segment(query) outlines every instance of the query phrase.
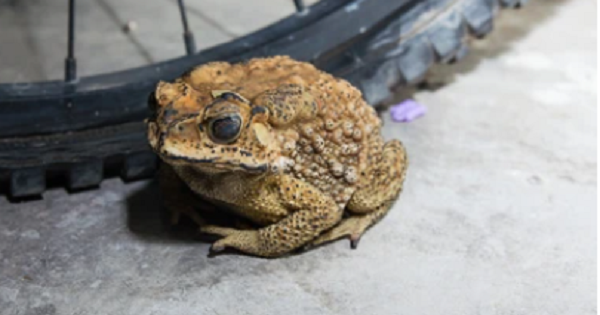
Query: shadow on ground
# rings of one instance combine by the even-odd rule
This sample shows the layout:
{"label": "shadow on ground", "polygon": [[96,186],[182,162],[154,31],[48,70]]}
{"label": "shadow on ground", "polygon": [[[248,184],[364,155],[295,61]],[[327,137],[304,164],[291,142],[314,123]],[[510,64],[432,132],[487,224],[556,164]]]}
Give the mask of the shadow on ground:
{"label": "shadow on ground", "polygon": [[165,242],[195,242],[199,241],[199,236],[197,230],[192,223],[184,217],[178,225],[171,225],[169,215],[163,204],[161,197],[157,179],[152,179],[146,183],[139,189],[128,195],[126,199],[127,209],[127,225],[129,230],[141,239],[146,241]]}
{"label": "shadow on ground", "polygon": [[[171,219],[171,214],[164,205],[158,183],[158,179],[154,178],[146,183],[139,189],[128,195],[126,199],[127,209],[127,226],[130,231],[144,241],[155,242],[191,242],[195,243],[199,242],[212,243],[219,237],[199,233],[197,224],[184,215],[181,215],[178,224],[172,224]],[[237,223],[251,224],[245,220],[236,216],[221,208],[215,207],[218,211],[214,213],[199,212],[208,223],[220,226],[235,227]],[[199,203],[207,203],[205,201],[198,199]]]}

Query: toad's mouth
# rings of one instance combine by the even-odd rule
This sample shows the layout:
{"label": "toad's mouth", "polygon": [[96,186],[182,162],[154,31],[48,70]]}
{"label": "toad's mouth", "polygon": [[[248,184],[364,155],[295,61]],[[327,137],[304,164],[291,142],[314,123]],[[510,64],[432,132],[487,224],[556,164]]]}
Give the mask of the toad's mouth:
{"label": "toad's mouth", "polygon": [[268,171],[268,166],[266,163],[256,164],[250,164],[242,162],[238,160],[225,159],[221,157],[210,157],[200,158],[185,156],[167,152],[166,150],[155,150],[162,160],[170,164],[179,165],[196,166],[203,170],[220,172],[233,171],[243,171],[247,173],[251,173],[260,174]]}

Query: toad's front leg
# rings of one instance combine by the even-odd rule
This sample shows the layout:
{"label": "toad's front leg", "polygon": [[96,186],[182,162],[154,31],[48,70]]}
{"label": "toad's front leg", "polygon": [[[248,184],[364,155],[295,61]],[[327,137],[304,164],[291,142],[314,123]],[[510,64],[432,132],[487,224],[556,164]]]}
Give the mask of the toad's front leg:
{"label": "toad's front leg", "polygon": [[[276,223],[257,230],[242,230],[213,226],[205,226],[201,230],[206,233],[217,234],[225,237],[212,244],[211,250],[219,252],[228,247],[233,248],[248,254],[265,257],[274,257],[281,256],[301,247],[316,237],[322,232],[332,227],[340,221],[343,210],[330,198],[309,184],[287,176],[278,176],[269,185],[278,203],[257,203],[264,207],[273,206],[289,208],[293,213]],[[271,209],[265,208],[260,211],[268,211]]]}

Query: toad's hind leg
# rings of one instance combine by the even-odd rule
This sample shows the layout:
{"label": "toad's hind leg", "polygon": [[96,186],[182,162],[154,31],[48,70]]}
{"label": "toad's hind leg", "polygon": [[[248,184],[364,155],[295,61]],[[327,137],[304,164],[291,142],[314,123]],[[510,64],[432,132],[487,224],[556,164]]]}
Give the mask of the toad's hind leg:
{"label": "toad's hind leg", "polygon": [[370,178],[368,178],[368,184],[355,192],[352,196],[346,208],[352,215],[342,221],[335,227],[320,236],[310,244],[314,246],[344,237],[349,237],[351,242],[351,247],[355,249],[361,236],[366,230],[377,222],[390,210],[394,202],[398,197],[402,190],[408,164],[408,159],[405,149],[400,141],[393,140],[386,143],[383,149],[380,162],[370,170]]}

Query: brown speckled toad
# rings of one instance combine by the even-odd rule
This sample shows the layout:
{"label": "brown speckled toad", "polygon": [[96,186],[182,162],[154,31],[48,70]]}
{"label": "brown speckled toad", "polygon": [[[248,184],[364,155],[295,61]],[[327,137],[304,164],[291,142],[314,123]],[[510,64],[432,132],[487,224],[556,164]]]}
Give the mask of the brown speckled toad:
{"label": "brown speckled toad", "polygon": [[[360,92],[347,82],[320,71],[308,63],[298,62],[287,57],[277,56],[234,65],[222,62],[214,62],[197,67],[172,83],[159,82],[154,96],[155,116],[148,121],[148,136],[150,144],[164,162],[161,166],[161,183],[166,205],[173,212],[175,222],[181,213],[188,215],[199,224],[202,232],[222,236],[210,247],[215,252],[228,247],[253,255],[272,257],[284,255],[304,246],[312,246],[348,236],[354,249],[363,232],[387,213],[401,192],[408,162],[405,150],[400,141],[394,140],[384,143],[380,132],[381,122],[373,108],[364,101]],[[256,224],[259,228],[242,229],[213,225],[204,218],[202,210],[195,209],[191,196],[182,195],[182,185],[187,185],[194,193]]]}

